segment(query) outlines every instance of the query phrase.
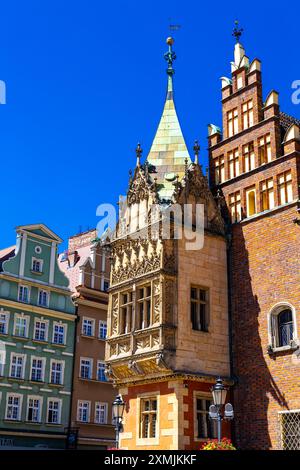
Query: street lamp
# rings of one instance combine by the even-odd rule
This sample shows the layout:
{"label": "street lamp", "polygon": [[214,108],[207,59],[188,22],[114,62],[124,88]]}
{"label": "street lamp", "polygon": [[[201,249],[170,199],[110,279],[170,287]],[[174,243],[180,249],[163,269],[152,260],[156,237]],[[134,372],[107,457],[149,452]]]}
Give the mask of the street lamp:
{"label": "street lamp", "polygon": [[[209,411],[209,417],[213,420],[217,420],[218,430],[218,442],[221,442],[222,429],[221,428],[223,419],[229,419],[227,420],[233,419],[234,415],[233,408],[229,402],[225,406],[226,397],[227,393],[227,389],[224,385],[220,376],[214,385],[211,390],[212,391],[213,399],[214,404],[210,406]],[[223,415],[221,411],[225,404],[224,414]]]}
{"label": "street lamp", "polygon": [[119,433],[121,432],[122,428],[122,421],[125,408],[125,403],[123,400],[121,395],[117,395],[113,403],[112,404],[112,413],[113,421],[115,425],[116,437],[116,448],[119,448]]}

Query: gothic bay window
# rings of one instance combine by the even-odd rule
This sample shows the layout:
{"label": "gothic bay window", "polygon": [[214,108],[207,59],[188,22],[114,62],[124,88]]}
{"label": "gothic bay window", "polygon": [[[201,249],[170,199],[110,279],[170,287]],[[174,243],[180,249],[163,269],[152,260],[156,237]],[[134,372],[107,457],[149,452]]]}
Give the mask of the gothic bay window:
{"label": "gothic bay window", "polygon": [[54,385],[62,385],[63,383],[63,377],[64,363],[65,362],[61,361],[52,360],[51,363],[50,379],[50,383]]}
{"label": "gothic bay window", "polygon": [[209,311],[209,290],[205,288],[191,286],[191,317],[192,329],[195,330],[207,332],[208,331]]}
{"label": "gothic bay window", "polygon": [[0,334],[2,334],[7,335],[8,333],[9,314],[10,313],[5,313],[1,312],[0,315]]}
{"label": "gothic bay window", "polygon": [[133,295],[131,290],[130,292],[122,293],[121,296],[120,317],[120,334],[125,334],[130,332],[131,330],[132,315],[133,305]]}
{"label": "gothic bay window", "polygon": [[140,424],[141,426],[140,437],[146,439],[151,438],[155,438],[157,433],[157,398],[146,398],[141,400],[141,409]]}
{"label": "gothic bay window", "polygon": [[201,439],[212,438],[216,438],[217,436],[216,421],[210,420],[209,415],[209,408],[214,402],[211,400],[199,397],[196,397],[195,417],[196,421],[196,438]]}
{"label": "gothic bay window", "polygon": [[151,284],[141,287],[137,289],[137,312],[138,316],[137,321],[137,329],[143,329],[149,327],[151,323]]}
{"label": "gothic bay window", "polygon": [[40,397],[30,397],[29,395],[28,399],[27,412],[27,420],[28,422],[39,423],[41,422],[41,418],[42,400]]}
{"label": "gothic bay window", "polygon": [[230,137],[238,133],[238,111],[236,107],[235,109],[231,110],[228,112],[227,113],[227,136]]}
{"label": "gothic bay window", "polygon": [[253,142],[251,142],[248,144],[243,146],[243,156],[244,168],[244,172],[247,172],[253,170],[255,167],[255,159],[254,146]]}
{"label": "gothic bay window", "polygon": [[295,329],[294,322],[294,317],[292,309],[285,306],[283,306],[278,308],[271,312],[270,319],[270,328],[273,348],[278,348],[286,346],[290,346],[291,342],[294,338],[294,333]]}
{"label": "gothic bay window", "polygon": [[271,157],[271,143],[270,134],[268,134],[258,139],[258,148],[259,164],[261,165],[270,162],[272,158]]}
{"label": "gothic bay window", "polygon": [[48,291],[43,290],[39,290],[38,299],[38,305],[44,307],[48,307],[49,294]]}
{"label": "gothic bay window", "polygon": [[16,336],[22,338],[27,338],[28,336],[29,321],[29,317],[28,316],[20,315],[15,315],[14,328],[14,336]]}
{"label": "gothic bay window", "polygon": [[108,404],[106,403],[96,402],[95,405],[95,423],[98,424],[107,424],[108,408]]}
{"label": "gothic bay window", "polygon": [[293,199],[292,182],[292,178],[291,171],[287,171],[277,176],[279,177],[278,178],[278,183],[279,201],[280,205],[282,205],[291,202]]}
{"label": "gothic bay window", "polygon": [[79,400],[78,402],[77,419],[79,422],[88,423],[90,420],[90,403],[89,401],[85,401]]}
{"label": "gothic bay window", "polygon": [[47,418],[47,423],[52,424],[60,424],[61,416],[61,400],[59,399],[48,399]]}
{"label": "gothic bay window", "polygon": [[99,339],[106,339],[107,333],[107,322],[101,320],[99,323]]}
{"label": "gothic bay window", "polygon": [[35,320],[34,335],[34,340],[43,342],[47,341],[48,335],[48,322],[43,320]]}
{"label": "gothic bay window", "polygon": [[275,205],[274,198],[274,192],[273,177],[261,182],[261,206],[263,211],[273,209]]}
{"label": "gothic bay window", "polygon": [[5,416],[7,420],[9,420],[20,421],[21,417],[22,399],[22,395],[14,394],[7,394],[6,412]]}
{"label": "gothic bay window", "polygon": [[221,155],[215,159],[215,182],[216,184],[220,184],[224,182],[225,180],[225,170],[224,155]]}
{"label": "gothic bay window", "polygon": [[256,192],[255,187],[251,187],[246,190],[246,205],[247,217],[250,217],[256,214]]}
{"label": "gothic bay window", "polygon": [[231,217],[231,220],[233,223],[241,220],[241,198],[240,191],[238,191],[234,193],[229,195],[229,205]]}
{"label": "gothic bay window", "polygon": [[12,354],[11,356],[10,371],[10,377],[13,378],[20,379],[24,379],[25,363],[26,356],[22,354]]}
{"label": "gothic bay window", "polygon": [[106,381],[105,368],[105,363],[100,361],[98,361],[97,364],[97,380],[100,381]]}
{"label": "gothic bay window", "polygon": [[90,337],[94,336],[95,324],[95,319],[83,318],[82,327],[82,333],[84,336],[88,336]]}
{"label": "gothic bay window", "polygon": [[36,382],[43,382],[44,380],[45,358],[32,358],[31,363],[31,369],[30,380]]}
{"label": "gothic bay window", "polygon": [[30,291],[28,286],[21,285],[19,286],[18,295],[18,299],[20,302],[29,303],[29,297]]}
{"label": "gothic bay window", "polygon": [[239,176],[240,172],[239,171],[239,154],[238,149],[234,149],[233,151],[229,152],[228,156],[229,164],[229,177],[232,178]]}
{"label": "gothic bay window", "polygon": [[80,363],[80,377],[84,379],[91,379],[92,377],[92,372],[93,360],[90,358],[81,358]]}
{"label": "gothic bay window", "polygon": [[253,126],[253,102],[254,101],[250,100],[245,103],[242,104],[242,116],[243,128],[244,130],[249,128],[249,127]]}

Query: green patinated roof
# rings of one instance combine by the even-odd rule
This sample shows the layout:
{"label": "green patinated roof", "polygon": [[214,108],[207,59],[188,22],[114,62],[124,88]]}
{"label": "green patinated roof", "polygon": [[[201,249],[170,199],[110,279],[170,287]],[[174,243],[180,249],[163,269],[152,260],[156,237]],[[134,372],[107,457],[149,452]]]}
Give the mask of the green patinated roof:
{"label": "green patinated roof", "polygon": [[188,159],[188,165],[192,162],[188,152],[177,115],[173,97],[173,87],[172,74],[168,74],[168,80],[167,95],[163,111],[157,131],[147,158],[148,164],[155,166],[155,171],[151,172],[151,179],[157,178],[158,195],[160,199],[171,199],[174,189],[173,183],[177,174],[180,182],[185,173],[185,160]]}

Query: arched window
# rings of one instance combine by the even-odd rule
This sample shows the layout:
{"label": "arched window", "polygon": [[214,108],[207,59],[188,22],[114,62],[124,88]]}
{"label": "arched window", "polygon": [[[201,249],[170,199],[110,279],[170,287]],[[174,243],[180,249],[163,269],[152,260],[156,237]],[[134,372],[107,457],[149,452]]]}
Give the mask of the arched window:
{"label": "arched window", "polygon": [[295,313],[293,307],[289,305],[285,304],[281,304],[274,307],[270,313],[269,322],[269,329],[271,344],[272,348],[279,348],[289,346],[291,346],[291,341],[296,340],[296,334]]}

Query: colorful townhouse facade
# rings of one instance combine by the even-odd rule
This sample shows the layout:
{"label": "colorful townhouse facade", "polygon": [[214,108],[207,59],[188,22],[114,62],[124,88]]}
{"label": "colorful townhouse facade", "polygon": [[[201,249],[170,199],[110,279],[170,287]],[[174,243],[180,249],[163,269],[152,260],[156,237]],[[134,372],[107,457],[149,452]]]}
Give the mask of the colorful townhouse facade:
{"label": "colorful townhouse facade", "polygon": [[244,449],[300,449],[300,352],[299,348],[300,308],[299,282],[300,278],[299,219],[300,147],[300,121],[280,111],[278,91],[268,89],[263,99],[261,63],[257,58],[250,62],[239,39],[241,31],[235,30],[237,41],[235,48],[230,77],[222,77],[222,109],[223,131],[215,125],[209,126],[210,175],[211,186],[223,209],[229,236],[228,266],[229,270],[229,297],[232,345],[232,369],[236,382],[234,389],[235,418],[234,422],[237,447]]}
{"label": "colorful townhouse facade", "polygon": [[0,448],[65,448],[70,421],[74,341],[75,337],[75,307],[71,299],[71,293],[68,287],[69,281],[59,268],[57,261],[58,249],[61,239],[44,224],[17,226],[17,242],[15,246],[0,251]]}
{"label": "colorful townhouse facade", "polygon": [[110,267],[109,253],[98,238],[96,229],[70,237],[68,248],[60,257],[59,263],[62,270],[69,279],[77,314],[76,337],[72,399],[71,428],[75,433],[78,449],[104,449],[115,446],[115,431],[112,422],[112,403],[117,392],[106,378],[104,357],[107,328],[108,289],[109,285]]}

